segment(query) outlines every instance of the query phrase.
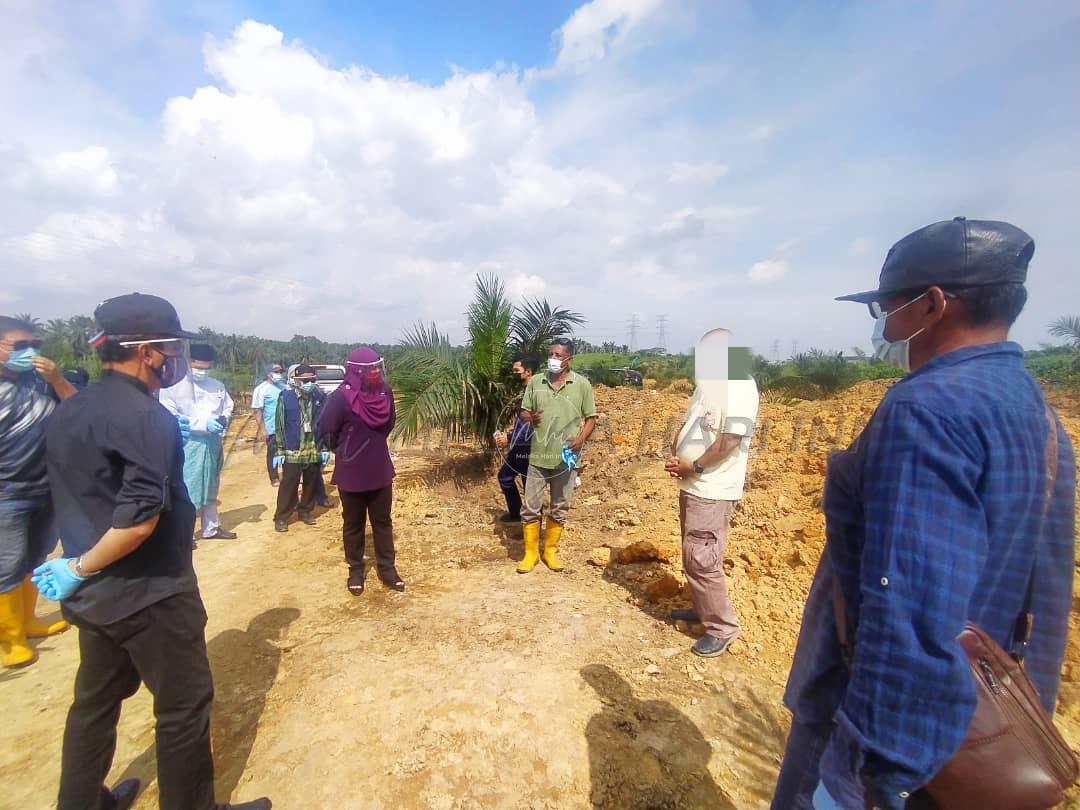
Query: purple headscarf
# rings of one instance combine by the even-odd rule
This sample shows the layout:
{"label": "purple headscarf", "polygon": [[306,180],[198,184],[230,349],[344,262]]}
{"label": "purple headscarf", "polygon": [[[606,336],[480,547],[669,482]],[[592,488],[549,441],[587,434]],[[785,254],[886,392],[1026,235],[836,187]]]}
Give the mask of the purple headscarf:
{"label": "purple headscarf", "polygon": [[368,347],[361,346],[355,349],[348,355],[344,380],[341,389],[353,412],[371,428],[379,428],[386,424],[390,416],[392,401],[392,391],[382,378],[382,360],[377,352]]}

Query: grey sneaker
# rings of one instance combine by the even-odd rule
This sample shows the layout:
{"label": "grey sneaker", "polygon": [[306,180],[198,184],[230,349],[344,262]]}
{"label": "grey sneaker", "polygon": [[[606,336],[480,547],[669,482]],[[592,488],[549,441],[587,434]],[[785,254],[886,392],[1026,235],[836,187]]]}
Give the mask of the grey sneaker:
{"label": "grey sneaker", "polygon": [[691,648],[692,652],[701,657],[717,657],[724,653],[730,645],[738,636],[737,634],[722,640],[710,634],[706,634],[700,638]]}

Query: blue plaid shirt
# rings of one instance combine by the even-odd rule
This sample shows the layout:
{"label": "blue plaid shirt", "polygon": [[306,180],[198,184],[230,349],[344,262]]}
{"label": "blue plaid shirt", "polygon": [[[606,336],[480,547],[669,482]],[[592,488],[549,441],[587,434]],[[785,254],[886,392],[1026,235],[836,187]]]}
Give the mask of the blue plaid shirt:
{"label": "blue plaid shirt", "polygon": [[[1060,449],[1055,495],[1040,539],[1039,535],[1044,499],[1047,425],[1041,391],[1025,369],[1022,348],[1010,342],[964,348],[938,357],[893,386],[854,445],[830,458],[824,498],[828,541],[808,598],[784,702],[802,724],[834,723],[819,768],[829,793],[844,807],[903,808],[907,794],[926,784],[960,745],[975,710],[975,686],[964,654],[955,639],[967,619],[975,622],[1007,649],[1038,547],[1033,636],[1025,664],[1048,710],[1053,711],[1066,640],[1074,563],[1075,458],[1065,432],[1056,424]],[[831,601],[834,572],[845,602],[855,650],[850,674],[841,659]]]}

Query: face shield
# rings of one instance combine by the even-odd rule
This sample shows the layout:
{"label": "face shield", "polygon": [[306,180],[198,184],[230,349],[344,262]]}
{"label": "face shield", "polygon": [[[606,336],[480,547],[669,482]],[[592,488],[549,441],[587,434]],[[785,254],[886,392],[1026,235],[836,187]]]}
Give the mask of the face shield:
{"label": "face shield", "polygon": [[379,360],[371,362],[361,363],[349,361],[345,363],[347,371],[351,371],[359,376],[362,387],[370,389],[378,386],[385,380],[385,362],[381,357]]}
{"label": "face shield", "polygon": [[168,388],[178,383],[185,378],[190,367],[190,358],[189,341],[185,339],[167,338],[143,339],[122,340],[118,341],[119,345],[129,347],[148,345],[156,352],[164,356],[165,360],[163,364],[152,369],[159,380],[162,388]]}

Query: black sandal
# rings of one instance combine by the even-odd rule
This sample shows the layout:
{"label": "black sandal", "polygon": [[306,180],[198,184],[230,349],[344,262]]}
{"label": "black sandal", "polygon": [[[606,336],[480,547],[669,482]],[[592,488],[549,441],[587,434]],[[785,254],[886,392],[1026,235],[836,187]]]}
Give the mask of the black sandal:
{"label": "black sandal", "polygon": [[357,578],[350,576],[347,586],[350,593],[355,596],[359,596],[363,594],[365,586],[363,575]]}
{"label": "black sandal", "polygon": [[381,579],[381,581],[385,587],[392,589],[398,592],[404,592],[406,588],[405,582],[398,575],[388,579]]}

